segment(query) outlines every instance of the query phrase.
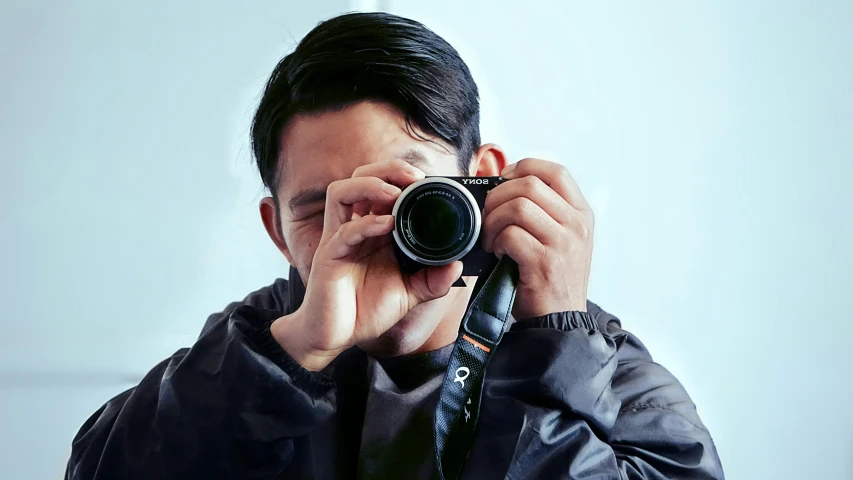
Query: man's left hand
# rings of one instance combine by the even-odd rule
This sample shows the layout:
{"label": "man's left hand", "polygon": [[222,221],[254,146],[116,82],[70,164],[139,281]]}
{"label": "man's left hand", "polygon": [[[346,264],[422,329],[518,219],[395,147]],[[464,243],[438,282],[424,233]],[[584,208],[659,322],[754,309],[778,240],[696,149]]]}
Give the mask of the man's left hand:
{"label": "man's left hand", "polygon": [[512,314],[518,320],[563,311],[586,311],[587,289],[592,256],[594,223],[593,212],[566,168],[556,163],[538,159],[526,158],[505,168],[501,174],[507,181],[491,190],[486,199],[483,218],[483,248],[499,256],[508,255],[519,265],[519,283]]}

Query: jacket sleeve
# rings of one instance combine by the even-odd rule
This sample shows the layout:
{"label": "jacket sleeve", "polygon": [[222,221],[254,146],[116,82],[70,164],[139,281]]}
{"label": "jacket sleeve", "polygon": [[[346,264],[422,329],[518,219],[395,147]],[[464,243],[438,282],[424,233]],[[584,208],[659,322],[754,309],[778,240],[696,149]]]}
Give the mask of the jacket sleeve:
{"label": "jacket sleeve", "polygon": [[207,327],[192,348],[180,350],[150,371],[137,386],[115,397],[86,421],[73,441],[71,454],[66,473],[66,480],[147,479],[182,479],[193,478],[216,479],[274,479],[288,466],[294,451],[292,439],[305,434],[333,413],[334,383],[325,375],[305,370],[282,350],[269,333],[269,324],[283,313],[243,304],[236,306]]}
{"label": "jacket sleeve", "polygon": [[[489,367],[489,375],[497,376],[485,387],[489,402],[506,413],[523,407],[523,424],[516,427],[521,433],[515,438],[513,460],[508,466],[506,478],[632,479],[724,479],[723,470],[710,433],[703,425],[689,396],[677,379],[662,366],[654,362],[646,349],[638,339],[622,329],[619,320],[590,303],[590,313],[562,312],[516,322],[506,334]],[[491,437],[502,438],[497,430]]]}

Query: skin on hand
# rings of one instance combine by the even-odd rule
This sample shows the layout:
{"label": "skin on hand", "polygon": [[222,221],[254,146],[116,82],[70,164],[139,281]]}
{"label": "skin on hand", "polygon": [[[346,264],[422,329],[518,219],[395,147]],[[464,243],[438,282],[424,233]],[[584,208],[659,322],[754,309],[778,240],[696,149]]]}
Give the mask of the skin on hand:
{"label": "skin on hand", "polygon": [[593,213],[567,169],[559,164],[539,159],[527,158],[505,168],[501,175],[508,180],[490,191],[485,202],[483,221],[483,248],[500,256],[508,255],[519,265],[519,283],[512,314],[517,320],[563,311],[586,311],[587,289],[592,257],[594,220]]}

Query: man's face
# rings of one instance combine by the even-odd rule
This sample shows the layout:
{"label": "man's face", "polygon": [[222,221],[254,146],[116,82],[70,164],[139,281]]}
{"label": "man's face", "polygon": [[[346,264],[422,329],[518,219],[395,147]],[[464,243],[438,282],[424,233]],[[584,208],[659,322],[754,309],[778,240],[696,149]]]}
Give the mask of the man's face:
{"label": "man's face", "polygon": [[[367,164],[395,159],[403,159],[424,171],[427,175],[460,176],[455,149],[438,139],[432,139],[435,143],[418,139],[408,132],[403,115],[396,109],[386,104],[362,102],[341,111],[299,116],[290,121],[281,136],[281,155],[279,162],[281,170],[278,203],[282,237],[286,246],[285,254],[307,284],[313,257],[322,235],[326,187],[333,181],[350,177],[356,168]],[[470,294],[470,289],[454,288],[446,297],[421,305],[411,312],[394,328],[368,348],[387,355],[408,353],[419,348],[464,292]],[[468,300],[465,294],[463,304]]]}

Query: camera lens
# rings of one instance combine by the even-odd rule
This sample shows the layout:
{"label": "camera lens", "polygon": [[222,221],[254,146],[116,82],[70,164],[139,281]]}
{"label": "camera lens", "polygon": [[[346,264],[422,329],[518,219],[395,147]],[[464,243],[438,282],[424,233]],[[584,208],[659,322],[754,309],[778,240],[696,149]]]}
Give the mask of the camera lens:
{"label": "camera lens", "polygon": [[468,190],[452,180],[440,177],[428,177],[413,184],[403,191],[395,204],[393,212],[395,223],[394,237],[397,244],[406,255],[416,261],[428,265],[441,265],[450,263],[462,257],[472,249],[478,238],[480,227],[480,213],[476,201]]}
{"label": "camera lens", "polygon": [[409,213],[409,225],[415,241],[429,249],[442,249],[453,243],[459,236],[463,221],[463,214],[460,210],[459,206],[441,195],[432,195],[413,203]]}

